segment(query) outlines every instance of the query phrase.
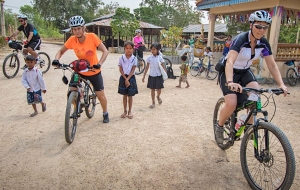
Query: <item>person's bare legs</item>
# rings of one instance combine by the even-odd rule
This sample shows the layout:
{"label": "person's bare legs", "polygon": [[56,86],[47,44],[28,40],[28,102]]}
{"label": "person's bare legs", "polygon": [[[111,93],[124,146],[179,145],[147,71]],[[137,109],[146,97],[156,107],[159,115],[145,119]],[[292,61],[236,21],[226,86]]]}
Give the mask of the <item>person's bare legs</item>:
{"label": "person's bare legs", "polygon": [[34,113],[31,114],[30,117],[33,117],[38,114],[38,113],[37,109],[36,104],[32,104],[33,110],[34,108]]}
{"label": "person's bare legs", "polygon": [[134,118],[133,117],[132,112],[131,114],[132,110],[133,98],[132,96],[128,96],[128,106],[129,104],[128,117],[130,119]]}
{"label": "person's bare legs", "polygon": [[180,88],[181,88],[181,77],[179,80],[179,85],[175,87]]}
{"label": "person's bare legs", "polygon": [[109,118],[107,110],[107,100],[105,95],[104,90],[100,90],[102,91],[95,91],[96,94],[100,102],[103,112],[103,123],[107,123],[109,122]]}
{"label": "person's bare legs", "polygon": [[186,82],[187,86],[184,88],[189,88],[190,86],[187,80]]}
{"label": "person's bare legs", "polygon": [[150,108],[154,108],[155,104],[155,89],[151,89],[151,93],[152,105],[151,103]]}
{"label": "person's bare legs", "polygon": [[163,103],[162,102],[161,98],[160,97],[161,93],[161,89],[157,89],[157,99],[159,104]]}
{"label": "person's bare legs", "polygon": [[36,58],[38,58],[38,54],[31,48],[29,47],[25,49],[26,50],[22,52],[28,51],[27,52],[26,54],[28,54],[28,52]]}
{"label": "person's bare legs", "polygon": [[123,95],[123,105],[124,111],[122,115],[121,114],[121,118],[125,118],[127,115],[127,95]]}
{"label": "person's bare legs", "polygon": [[100,102],[103,112],[104,113],[108,112],[107,111],[107,100],[105,95],[104,90],[100,90],[102,91],[95,91],[96,94],[98,99]]}

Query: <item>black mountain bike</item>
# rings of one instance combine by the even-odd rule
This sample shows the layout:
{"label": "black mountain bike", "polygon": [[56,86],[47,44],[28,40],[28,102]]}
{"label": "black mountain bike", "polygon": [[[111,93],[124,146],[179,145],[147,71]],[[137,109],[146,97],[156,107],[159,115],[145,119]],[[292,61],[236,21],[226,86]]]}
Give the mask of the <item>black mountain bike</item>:
{"label": "black mountain bike", "polygon": [[[80,115],[83,111],[84,107],[86,115],[88,118],[92,118],[94,114],[97,102],[97,97],[91,84],[90,81],[83,78],[76,72],[72,70],[69,64],[61,64],[59,69],[68,70],[72,73],[68,95],[65,117],[65,138],[67,143],[71,144],[74,139],[78,122]],[[68,84],[67,79],[64,74],[63,78],[64,84]]]}
{"label": "black mountain bike", "polygon": [[[250,97],[257,97],[255,98],[250,98],[241,105],[237,107],[233,114],[227,120],[224,125],[224,140],[223,144],[218,144],[219,147],[224,150],[233,145],[235,141],[240,139],[242,133],[244,132],[244,135],[242,139],[240,150],[240,158],[242,170],[245,177],[252,189],[289,189],[293,182],[295,174],[295,159],[293,151],[288,139],[282,131],[268,120],[268,112],[261,109],[268,105],[270,97],[272,97],[276,111],[276,104],[273,96],[274,94],[278,95],[283,93],[283,89],[265,89],[243,88],[243,93],[250,93]],[[242,125],[238,131],[235,130],[235,124],[237,121],[237,116],[238,112],[246,108],[250,110],[244,123],[247,124],[251,116],[253,116],[254,125]],[[223,97],[218,100],[214,110],[213,123],[214,127],[219,119],[219,113],[225,102]],[[261,103],[261,95],[264,95],[267,99],[266,103],[262,106]],[[257,118],[258,113],[263,114],[264,118]],[[272,94],[268,97],[262,93],[267,92]],[[214,134],[215,132],[215,127],[214,128]],[[273,115],[275,115],[275,110]]]}
{"label": "black mountain bike", "polygon": [[[5,57],[3,64],[3,73],[5,77],[9,79],[14,78],[17,74],[19,70],[20,66],[20,60],[18,56],[19,52],[22,52],[22,48],[23,42],[19,41],[11,41],[13,42],[9,43],[9,47],[13,49],[12,53]],[[39,69],[40,69],[43,74],[47,72],[49,70],[50,66],[50,58],[48,54],[44,52],[38,52],[38,54],[40,58],[39,62],[37,62],[35,66]],[[37,50],[40,50],[40,47],[38,47]],[[25,62],[25,58],[24,56],[24,60]],[[24,69],[26,68],[25,66]]]}

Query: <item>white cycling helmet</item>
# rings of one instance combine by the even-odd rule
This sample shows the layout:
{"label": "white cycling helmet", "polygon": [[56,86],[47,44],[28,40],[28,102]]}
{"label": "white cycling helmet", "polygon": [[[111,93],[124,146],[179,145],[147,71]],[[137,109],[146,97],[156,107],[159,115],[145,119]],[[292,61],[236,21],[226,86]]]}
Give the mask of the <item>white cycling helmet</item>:
{"label": "white cycling helmet", "polygon": [[70,28],[71,27],[84,26],[85,24],[85,23],[84,19],[80,16],[74,16],[70,18],[68,22]]}
{"label": "white cycling helmet", "polygon": [[140,33],[142,32],[140,31],[142,30],[138,29],[136,31],[135,29],[135,34]]}
{"label": "white cycling helmet", "polygon": [[28,19],[26,15],[22,14],[18,14],[17,18],[20,19],[20,18],[23,19]]}
{"label": "white cycling helmet", "polygon": [[261,22],[268,22],[266,23],[271,24],[272,20],[271,15],[267,12],[263,10],[260,10],[256,11],[250,15],[249,19],[250,20],[248,21],[252,23],[256,21]]}

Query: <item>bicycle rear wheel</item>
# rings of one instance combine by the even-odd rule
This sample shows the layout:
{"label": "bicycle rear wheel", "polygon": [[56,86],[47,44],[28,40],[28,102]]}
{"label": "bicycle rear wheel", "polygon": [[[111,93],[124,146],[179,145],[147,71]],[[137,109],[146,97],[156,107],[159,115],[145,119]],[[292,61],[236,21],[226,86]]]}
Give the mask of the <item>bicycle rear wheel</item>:
{"label": "bicycle rear wheel", "polygon": [[138,59],[138,62],[135,70],[135,74],[138,75],[142,73],[143,73],[143,72],[145,69],[146,65],[144,59]]}
{"label": "bicycle rear wheel", "polygon": [[9,54],[4,60],[2,68],[3,66],[3,73],[5,77],[9,79],[14,78],[17,74],[19,70],[20,64],[19,58],[18,58],[17,54],[11,53],[13,54]]}
{"label": "bicycle rear wheel", "polygon": [[95,93],[92,89],[92,85],[87,83],[86,83],[84,92],[85,92],[84,98],[85,106],[85,111],[86,115],[88,118],[92,118],[94,114],[95,110],[97,97]]}
{"label": "bicycle rear wheel", "polygon": [[[232,136],[232,127],[230,127],[235,125],[235,114],[233,113],[226,121],[223,127],[224,127],[224,139],[223,144],[216,143],[222,150],[228,149],[231,145],[232,146],[234,142],[234,138]],[[213,121],[213,125],[214,135],[215,133],[215,126],[219,120],[219,118],[220,112],[225,105],[225,101],[224,96],[217,101],[217,102],[214,109]]]}
{"label": "bicycle rear wheel", "polygon": [[78,93],[77,91],[72,91],[69,96],[68,99],[66,108],[65,119],[65,138],[67,143],[71,144],[73,141],[75,136],[77,124],[78,114],[78,108],[79,104]]}
{"label": "bicycle rear wheel", "polygon": [[211,65],[208,70],[206,76],[207,79],[209,80],[213,80],[217,77],[218,73],[215,69],[215,66],[213,65]]}
{"label": "bicycle rear wheel", "polygon": [[299,78],[297,75],[297,73],[294,68],[289,68],[286,73],[286,79],[289,85],[292,86],[296,86],[297,82],[298,82]]}
{"label": "bicycle rear wheel", "polygon": [[200,69],[199,64],[199,62],[195,61],[197,62],[194,62],[190,68],[190,72],[192,76],[196,77],[198,74]]}
{"label": "bicycle rear wheel", "polygon": [[172,62],[167,58],[162,58],[164,59],[166,68],[169,67],[173,68],[172,67]]}
{"label": "bicycle rear wheel", "polygon": [[36,65],[36,67],[40,69],[43,74],[47,72],[49,70],[50,66],[50,59],[49,55],[44,52],[39,52],[38,54],[40,58],[40,60]]}
{"label": "bicycle rear wheel", "polygon": [[[253,140],[254,132],[254,127],[249,128],[246,132],[241,143],[240,156],[241,164],[244,176],[252,189],[290,189],[294,179],[295,173],[295,160],[293,151],[291,146],[287,138],[281,130],[276,126],[270,123],[264,122],[260,122],[257,131],[258,135],[257,140]],[[257,149],[260,158],[256,158],[254,154],[254,149]]]}

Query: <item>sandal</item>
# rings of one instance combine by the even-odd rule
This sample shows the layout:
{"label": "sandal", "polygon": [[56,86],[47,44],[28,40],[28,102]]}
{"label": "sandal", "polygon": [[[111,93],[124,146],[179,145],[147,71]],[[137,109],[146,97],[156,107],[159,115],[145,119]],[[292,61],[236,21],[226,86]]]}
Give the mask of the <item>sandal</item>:
{"label": "sandal", "polygon": [[148,107],[150,108],[154,108],[155,106],[155,104],[153,104]]}
{"label": "sandal", "polygon": [[159,97],[157,97],[158,103],[161,104],[162,104],[162,99]]}
{"label": "sandal", "polygon": [[121,116],[121,118],[126,118],[127,114],[127,112],[124,112]]}
{"label": "sandal", "polygon": [[133,115],[129,112],[127,116],[130,120],[131,119],[133,118]]}
{"label": "sandal", "polygon": [[46,110],[46,103],[44,103],[42,107],[42,111],[45,112]]}
{"label": "sandal", "polygon": [[35,116],[39,113],[37,112],[33,112],[35,113],[30,114],[30,117],[34,117]]}

